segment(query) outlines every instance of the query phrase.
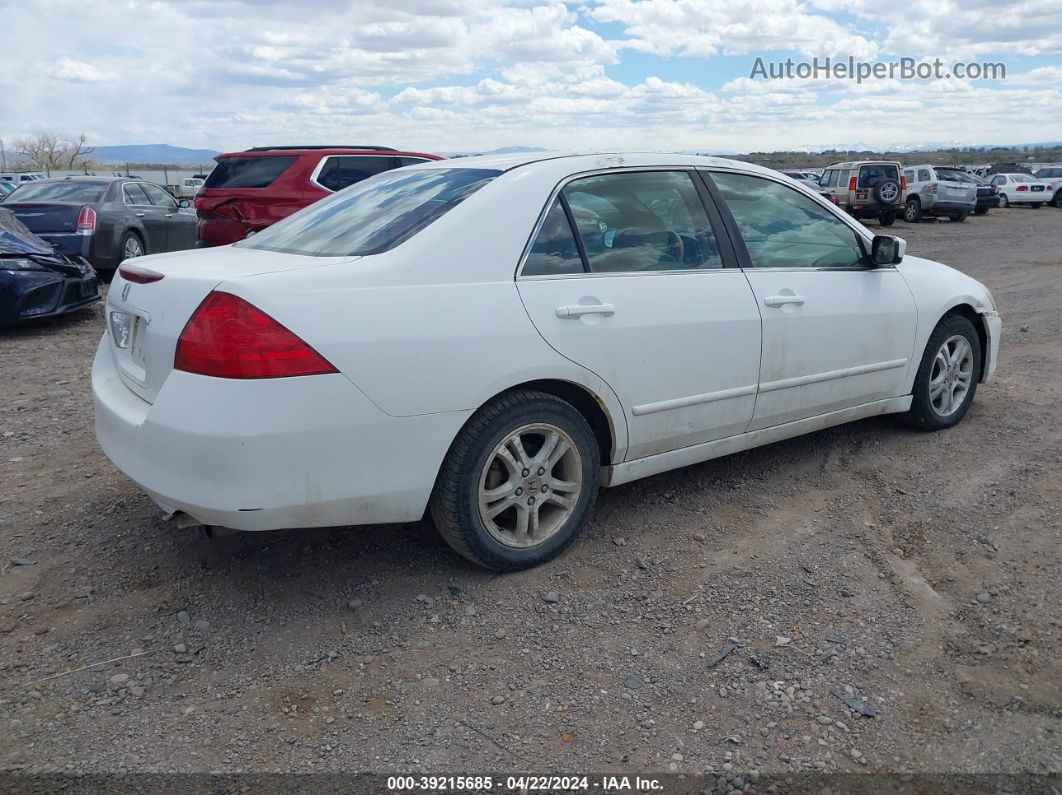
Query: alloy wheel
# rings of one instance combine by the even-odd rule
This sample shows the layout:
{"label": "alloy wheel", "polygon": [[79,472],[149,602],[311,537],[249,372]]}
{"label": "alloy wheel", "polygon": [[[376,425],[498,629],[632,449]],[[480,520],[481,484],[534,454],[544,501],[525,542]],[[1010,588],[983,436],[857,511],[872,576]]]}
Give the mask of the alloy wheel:
{"label": "alloy wheel", "polygon": [[493,539],[509,547],[526,548],[539,545],[559,532],[572,515],[579,501],[582,485],[582,462],[577,446],[563,429],[548,423],[521,426],[505,437],[488,456],[479,480],[479,515]]}
{"label": "alloy wheel", "polygon": [[947,339],[938,351],[933,362],[929,383],[929,392],[930,402],[935,413],[942,417],[949,416],[959,409],[970,389],[973,379],[973,366],[974,360],[973,349],[966,337],[959,335],[953,335]]}

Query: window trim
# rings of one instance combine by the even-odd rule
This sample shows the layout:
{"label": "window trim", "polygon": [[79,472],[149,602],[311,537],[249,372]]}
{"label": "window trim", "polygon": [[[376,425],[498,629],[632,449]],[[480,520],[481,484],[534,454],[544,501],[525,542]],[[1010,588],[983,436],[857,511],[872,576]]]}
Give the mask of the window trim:
{"label": "window trim", "polygon": [[896,265],[874,265],[868,261],[862,268],[840,267],[793,267],[789,266],[758,268],[753,265],[743,237],[729,208],[710,176],[714,172],[720,172],[760,178],[773,182],[787,189],[795,191],[816,201],[851,229],[855,234],[867,260],[874,234],[820,195],[812,192],[803,193],[796,187],[770,175],[737,168],[718,166],[707,166],[696,169],[711,192],[731,236],[741,269],[759,273],[768,272],[840,272],[861,273],[869,271],[896,271]]}
{"label": "window trim", "polygon": [[397,157],[392,153],[383,153],[373,154],[368,153],[364,154],[333,154],[323,157],[318,163],[309,177],[309,182],[315,186],[331,194],[339,192],[325,186],[317,181],[320,173],[324,168],[328,160],[333,158],[344,157],[385,158],[394,162],[391,168],[385,170],[394,170],[397,166]]}
{"label": "window trim", "polygon": [[[566,175],[551,191],[534,225],[518,260],[514,275],[515,281],[535,281],[565,279],[663,276],[679,274],[710,274],[737,271],[739,267],[737,257],[721,214],[710,200],[712,196],[703,190],[702,182],[696,175],[698,168],[692,165],[633,166],[616,168],[599,168]],[[587,177],[638,172],[684,172],[688,174],[708,219],[719,248],[723,266],[719,268],[685,268],[666,270],[611,272],[593,272],[589,270],[589,264],[582,240],[578,232],[567,201],[562,192],[571,182]],[[583,261],[584,273],[524,275],[523,269],[548,213],[557,198],[563,198],[562,204]]]}

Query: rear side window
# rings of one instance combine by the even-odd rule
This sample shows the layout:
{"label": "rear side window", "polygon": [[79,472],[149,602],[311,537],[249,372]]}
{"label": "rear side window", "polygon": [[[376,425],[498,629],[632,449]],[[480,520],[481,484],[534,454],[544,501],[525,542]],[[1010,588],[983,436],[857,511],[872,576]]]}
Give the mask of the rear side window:
{"label": "rear side window", "polygon": [[341,190],[374,175],[395,168],[394,158],[387,156],[329,156],[323,163],[315,181],[318,185],[334,192]]}
{"label": "rear side window", "polygon": [[93,203],[97,202],[102,198],[107,186],[99,183],[89,183],[71,180],[59,182],[44,182],[36,181],[23,183],[5,198],[5,202],[11,203],[28,202],[52,202]]}
{"label": "rear side window", "polygon": [[584,273],[583,264],[573,232],[561,201],[557,198],[546,216],[522,270],[522,275],[528,276]]}
{"label": "rear side window", "polygon": [[918,169],[918,181],[930,181],[932,178],[929,169]]}
{"label": "rear side window", "polygon": [[246,157],[226,157],[218,159],[218,164],[207,178],[203,188],[264,188],[270,185],[296,161],[297,156],[248,156]]}
{"label": "rear side window", "polygon": [[711,225],[689,173],[683,172],[630,172],[587,177],[570,182],[561,192],[569,206],[592,273],[635,272],[722,268],[723,264]]}
{"label": "rear side window", "polygon": [[412,157],[397,157],[399,167],[403,167],[428,162],[430,162],[424,158]]}
{"label": "rear side window", "polygon": [[141,185],[132,183],[123,185],[123,192],[125,200],[125,204],[130,205],[149,205],[150,201],[148,198]]}
{"label": "rear side window", "polygon": [[377,254],[387,251],[412,237],[487,184],[502,172],[488,169],[455,168],[388,172],[357,183],[346,190],[324,198],[235,245],[246,248],[271,250],[310,256],[355,256]]}

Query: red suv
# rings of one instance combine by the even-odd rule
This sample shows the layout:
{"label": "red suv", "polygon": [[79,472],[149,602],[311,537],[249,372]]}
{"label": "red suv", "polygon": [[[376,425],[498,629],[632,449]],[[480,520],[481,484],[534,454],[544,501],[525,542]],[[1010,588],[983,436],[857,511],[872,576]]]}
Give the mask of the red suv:
{"label": "red suv", "polygon": [[386,147],[370,146],[293,146],[289,147],[257,147],[241,152],[221,154],[215,157],[217,164],[196,196],[194,204],[198,212],[197,247],[231,244],[246,237],[249,232],[257,231],[332,193],[380,172],[427,161],[443,159],[438,155],[397,151]]}

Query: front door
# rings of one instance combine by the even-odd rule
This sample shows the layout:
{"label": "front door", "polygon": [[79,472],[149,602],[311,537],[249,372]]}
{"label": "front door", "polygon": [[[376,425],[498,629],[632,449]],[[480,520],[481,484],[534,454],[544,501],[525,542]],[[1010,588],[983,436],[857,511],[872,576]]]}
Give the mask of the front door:
{"label": "front door", "polygon": [[727,172],[711,172],[710,176],[734,220],[747,254],[745,271],[762,313],[763,342],[757,402],[750,431],[901,395],[914,343],[916,311],[912,294],[900,273],[893,267],[871,267],[853,228],[830,209],[792,188],[768,178]]}
{"label": "front door", "polygon": [[626,460],[638,458],[743,432],[753,415],[760,351],[760,316],[747,280],[734,261],[714,206],[702,202],[703,191],[690,171],[623,171],[579,178],[567,184],[552,205],[519,274],[518,289],[530,317],[542,336],[561,354],[592,371],[609,384],[624,406],[630,442]]}

